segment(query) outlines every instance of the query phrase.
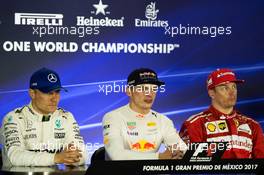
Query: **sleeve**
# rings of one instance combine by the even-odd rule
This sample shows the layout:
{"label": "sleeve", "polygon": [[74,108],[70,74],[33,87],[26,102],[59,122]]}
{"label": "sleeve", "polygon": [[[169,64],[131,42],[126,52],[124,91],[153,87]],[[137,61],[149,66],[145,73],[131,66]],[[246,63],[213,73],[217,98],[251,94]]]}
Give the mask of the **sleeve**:
{"label": "sleeve", "polygon": [[253,128],[253,142],[252,157],[255,158],[262,158],[263,160],[264,156],[264,137],[263,132],[261,126],[257,123],[256,123]]}
{"label": "sleeve", "polygon": [[4,143],[3,152],[3,161],[4,165],[23,166],[49,166],[54,165],[54,156],[55,154],[43,152],[36,152],[28,151],[25,145],[24,140],[22,134],[22,130],[23,126],[21,122],[22,122],[22,119],[18,119],[18,118],[17,114],[13,113],[9,113],[4,119],[1,131],[3,136],[3,145]]}
{"label": "sleeve", "polygon": [[69,114],[67,118],[68,122],[68,127],[66,133],[66,137],[65,146],[66,146],[71,143],[73,143],[77,148],[81,150],[82,154],[82,158],[79,163],[78,165],[84,165],[87,159],[87,152],[85,144],[82,135],[81,137],[79,126],[71,113],[68,112],[68,114]]}
{"label": "sleeve", "polygon": [[176,149],[183,150],[181,151],[186,152],[187,148],[187,146],[184,142],[180,137],[175,128],[172,121],[168,118],[165,115],[162,122],[162,129],[163,141],[166,146],[171,146],[175,147],[176,144]]}
{"label": "sleeve", "polygon": [[120,119],[118,115],[114,115],[113,113],[109,113],[104,116],[103,121],[103,129],[104,143],[107,155],[108,155],[111,160],[142,160],[147,159],[145,160],[152,159],[158,159],[158,153],[137,152],[129,149],[126,149],[124,145],[124,139],[121,132],[122,130],[122,124]]}
{"label": "sleeve", "polygon": [[185,121],[182,126],[180,132],[180,136],[187,145],[187,143],[198,142],[203,142],[204,140],[203,131],[199,121],[192,122],[190,121]]}

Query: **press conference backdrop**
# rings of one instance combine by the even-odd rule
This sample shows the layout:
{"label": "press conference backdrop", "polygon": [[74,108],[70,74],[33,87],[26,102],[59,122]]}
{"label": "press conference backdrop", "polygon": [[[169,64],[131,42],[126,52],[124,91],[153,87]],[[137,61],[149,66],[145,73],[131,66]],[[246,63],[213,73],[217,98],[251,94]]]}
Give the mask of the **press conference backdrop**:
{"label": "press conference backdrop", "polygon": [[210,102],[206,89],[205,82],[209,72],[221,67],[227,67],[233,69],[240,79],[245,79],[246,83],[238,87],[238,99],[237,108],[243,113],[257,120],[264,129],[263,109],[264,103],[263,79],[264,71],[264,44],[263,1],[236,1],[224,0],[218,1],[204,0],[200,1],[180,0],[135,0],[131,1],[113,0],[100,0],[54,1],[50,0],[42,1],[27,0],[29,1],[10,0],[1,3],[0,10],[0,40],[1,44],[0,69],[0,112],[1,120],[11,110],[29,103],[30,99],[28,95],[29,80],[32,73],[38,69],[44,67],[56,70],[61,77],[62,84],[68,89],[68,93],[62,92],[60,106],[73,113],[80,126],[81,132],[87,144],[87,149],[91,153],[103,143],[101,119],[105,113],[128,103],[128,99],[124,92],[127,76],[134,68],[145,67],[154,69],[162,80],[166,82],[165,91],[158,93],[153,109],[166,115],[173,120],[175,127],[179,130],[183,121],[190,116],[207,108]]}

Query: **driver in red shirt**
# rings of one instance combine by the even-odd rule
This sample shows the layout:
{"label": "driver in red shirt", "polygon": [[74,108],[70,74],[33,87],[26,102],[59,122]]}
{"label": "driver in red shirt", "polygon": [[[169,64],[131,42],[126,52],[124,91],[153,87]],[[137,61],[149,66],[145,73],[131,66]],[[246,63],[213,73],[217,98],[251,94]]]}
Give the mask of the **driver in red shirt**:
{"label": "driver in red shirt", "polygon": [[238,80],[232,70],[228,69],[218,69],[210,74],[207,80],[207,87],[208,93],[211,99],[211,106],[205,111],[192,116],[184,122],[180,131],[180,135],[186,143],[199,142],[228,142],[227,149],[221,158],[264,158],[264,138],[262,129],[258,122],[242,114],[234,109],[237,99],[237,83],[243,83],[245,80]]}

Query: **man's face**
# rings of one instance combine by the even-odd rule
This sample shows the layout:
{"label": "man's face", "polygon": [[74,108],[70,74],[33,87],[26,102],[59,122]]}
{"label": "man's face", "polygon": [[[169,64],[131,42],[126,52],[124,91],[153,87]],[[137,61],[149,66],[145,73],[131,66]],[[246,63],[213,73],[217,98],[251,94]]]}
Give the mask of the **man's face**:
{"label": "man's face", "polygon": [[237,88],[236,83],[233,82],[221,84],[213,88],[215,89],[209,90],[209,94],[211,97],[214,103],[224,109],[232,108],[236,103],[237,99]]}
{"label": "man's face", "polygon": [[56,108],[57,109],[60,98],[60,90],[52,91],[48,93],[44,93],[38,90],[36,90],[30,89],[30,94],[32,101],[33,108],[38,112],[42,114],[47,114],[55,112]]}
{"label": "man's face", "polygon": [[132,103],[132,105],[137,107],[138,109],[143,110],[150,110],[154,102],[158,88],[158,86],[157,85],[149,84],[143,84],[139,85],[130,87],[127,91],[127,94],[130,98],[130,103]]}

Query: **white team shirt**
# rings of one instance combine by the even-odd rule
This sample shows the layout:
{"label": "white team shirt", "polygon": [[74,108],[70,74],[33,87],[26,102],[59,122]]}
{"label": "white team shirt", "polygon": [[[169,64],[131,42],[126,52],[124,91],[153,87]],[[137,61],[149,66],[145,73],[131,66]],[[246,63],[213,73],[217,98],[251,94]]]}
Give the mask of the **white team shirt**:
{"label": "white team shirt", "polygon": [[3,163],[4,166],[46,166],[55,165],[54,161],[54,157],[56,153],[62,151],[63,147],[65,147],[70,143],[72,143],[82,150],[82,154],[83,156],[79,164],[84,164],[86,157],[86,151],[83,139],[80,134],[79,127],[71,113],[67,112],[60,108],[56,110],[53,114],[50,114],[50,120],[43,122],[42,119],[43,115],[39,114],[33,109],[31,104],[14,110],[7,114],[4,119],[1,130],[1,134],[3,147],[2,151]]}
{"label": "white team shirt", "polygon": [[186,145],[179,136],[171,120],[165,116],[152,110],[148,114],[144,115],[138,113],[134,111],[130,108],[128,104],[106,114],[103,119],[103,130],[104,142],[106,150],[107,156],[112,160],[129,160],[152,159],[158,159],[158,151],[162,143],[168,146],[177,145],[177,148],[185,152],[187,149]]}

